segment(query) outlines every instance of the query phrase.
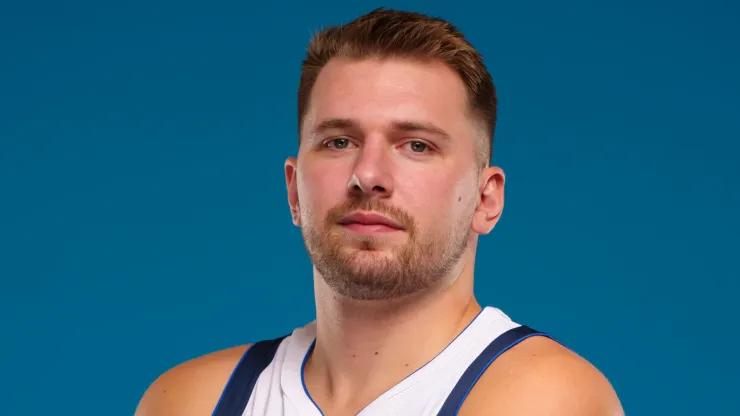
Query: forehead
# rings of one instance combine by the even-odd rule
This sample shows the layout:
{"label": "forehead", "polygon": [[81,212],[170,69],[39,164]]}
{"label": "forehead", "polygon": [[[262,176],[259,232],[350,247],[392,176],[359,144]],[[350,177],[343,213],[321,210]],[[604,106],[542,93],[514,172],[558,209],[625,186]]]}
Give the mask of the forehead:
{"label": "forehead", "polygon": [[304,129],[333,118],[352,119],[367,127],[386,124],[390,119],[420,123],[432,123],[447,131],[453,136],[466,133],[469,128],[467,94],[463,82],[455,72],[442,62],[424,62],[396,59],[378,60],[374,59],[358,60],[334,58],[322,69],[311,94],[308,112],[304,119]]}

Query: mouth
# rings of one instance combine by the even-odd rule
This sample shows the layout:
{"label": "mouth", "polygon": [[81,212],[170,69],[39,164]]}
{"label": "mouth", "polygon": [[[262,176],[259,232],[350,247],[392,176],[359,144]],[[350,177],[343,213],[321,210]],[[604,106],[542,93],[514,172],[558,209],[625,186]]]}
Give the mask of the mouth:
{"label": "mouth", "polygon": [[404,230],[403,226],[397,222],[389,218],[379,214],[357,212],[343,217],[337,222],[346,229],[363,234],[370,234],[394,232]]}

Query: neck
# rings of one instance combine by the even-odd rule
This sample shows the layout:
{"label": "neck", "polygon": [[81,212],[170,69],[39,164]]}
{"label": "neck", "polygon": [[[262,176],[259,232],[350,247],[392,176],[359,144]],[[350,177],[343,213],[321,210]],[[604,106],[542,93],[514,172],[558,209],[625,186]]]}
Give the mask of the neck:
{"label": "neck", "polygon": [[357,301],[344,298],[332,291],[317,273],[314,278],[317,309],[317,338],[315,348],[306,365],[305,378],[312,396],[322,408],[348,408],[357,407],[358,411],[368,403],[434,358],[462,331],[481,309],[473,295],[473,284],[472,261],[450,279],[433,288],[405,299],[390,301]]}

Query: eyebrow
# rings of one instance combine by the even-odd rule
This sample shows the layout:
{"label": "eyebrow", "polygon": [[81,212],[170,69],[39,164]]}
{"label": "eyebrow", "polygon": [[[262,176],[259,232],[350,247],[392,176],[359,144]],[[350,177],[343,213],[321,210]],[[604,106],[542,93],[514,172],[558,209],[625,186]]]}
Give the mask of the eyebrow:
{"label": "eyebrow", "polygon": [[343,129],[353,129],[359,127],[358,123],[350,119],[344,118],[332,118],[330,119],[326,119],[320,122],[312,131],[312,135],[320,134],[328,130]]}
{"label": "eyebrow", "polygon": [[[446,131],[430,122],[426,122],[406,120],[394,120],[388,123],[388,129],[405,132],[423,132],[432,134],[446,140],[451,140],[451,136]],[[359,130],[360,124],[354,120],[346,118],[331,118],[321,121],[313,130],[312,135],[320,134],[328,130],[353,129]]]}

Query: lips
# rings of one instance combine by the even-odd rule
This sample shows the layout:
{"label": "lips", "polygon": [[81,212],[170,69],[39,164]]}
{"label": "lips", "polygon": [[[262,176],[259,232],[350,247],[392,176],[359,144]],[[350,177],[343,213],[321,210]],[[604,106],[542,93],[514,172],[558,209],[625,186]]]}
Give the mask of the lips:
{"label": "lips", "polygon": [[383,226],[399,230],[403,230],[403,226],[397,222],[389,218],[382,215],[371,213],[365,213],[357,212],[350,215],[344,216],[339,220],[339,224],[344,225],[349,225],[356,224],[368,226]]}

